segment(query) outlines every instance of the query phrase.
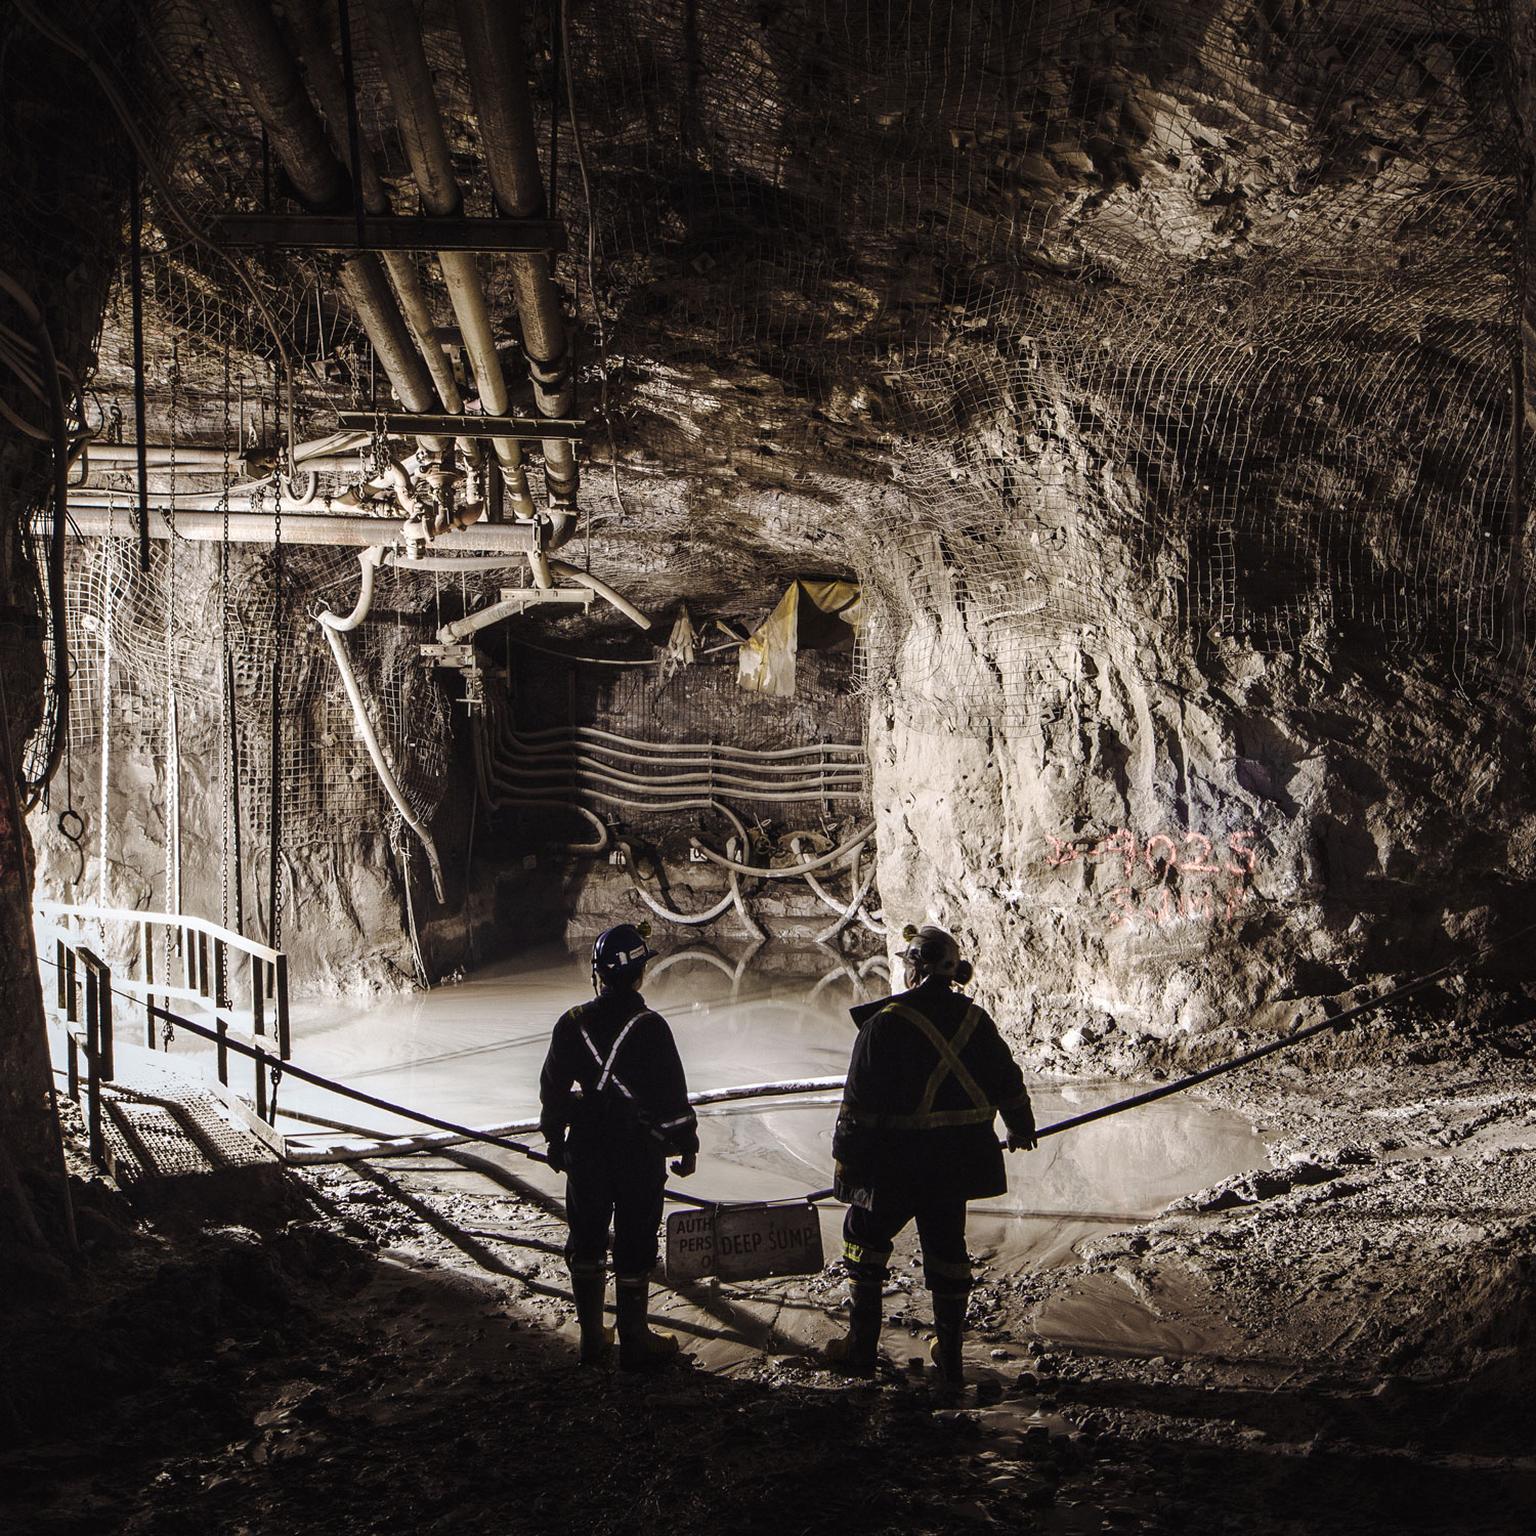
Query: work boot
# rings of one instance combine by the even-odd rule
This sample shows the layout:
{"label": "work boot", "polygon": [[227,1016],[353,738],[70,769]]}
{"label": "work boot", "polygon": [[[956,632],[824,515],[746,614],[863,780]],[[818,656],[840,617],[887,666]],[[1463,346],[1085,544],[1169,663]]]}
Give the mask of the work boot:
{"label": "work boot", "polygon": [[942,1383],[947,1386],[958,1387],[964,1384],[964,1369],[962,1347],[967,1301],[966,1295],[931,1293],[935,1323],[936,1336],[930,1348],[930,1355],[939,1372]]}
{"label": "work boot", "polygon": [[851,1304],[849,1330],[846,1337],[829,1341],[825,1351],[828,1361],[841,1373],[852,1376],[871,1377],[876,1373],[882,1321],[882,1302],[883,1282],[855,1277],[850,1283]]}
{"label": "work boot", "polygon": [[616,1304],[620,1367],[626,1371],[649,1371],[667,1365],[677,1357],[680,1347],[675,1335],[650,1331],[647,1323],[648,1277],[642,1276],[616,1277]]}
{"label": "work boot", "polygon": [[609,1357],[614,1340],[614,1332],[605,1325],[604,1306],[606,1275],[602,1266],[592,1270],[569,1268],[569,1274],[580,1332],[580,1346],[579,1363],[584,1366],[603,1364]]}

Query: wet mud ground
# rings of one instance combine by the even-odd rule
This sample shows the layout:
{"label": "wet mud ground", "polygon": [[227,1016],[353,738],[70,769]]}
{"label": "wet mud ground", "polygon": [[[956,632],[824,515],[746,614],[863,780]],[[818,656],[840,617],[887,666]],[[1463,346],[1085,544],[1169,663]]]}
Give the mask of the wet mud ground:
{"label": "wet mud ground", "polygon": [[1218,1097],[1261,1129],[1253,1166],[1181,1195],[1144,1219],[1101,1222],[1033,1266],[981,1245],[967,1359],[977,1382],[956,1402],[908,1366],[925,1355],[927,1298],[909,1264],[894,1272],[880,1381],[849,1386],[820,1367],[809,1338],[836,1331],[842,1287],[835,1274],[652,1294],[657,1321],[677,1330],[691,1361],[650,1380],[576,1369],[554,1193],[473,1151],[323,1168],[292,1176],[288,1197],[238,1225],[137,1219],[101,1180],[83,1196],[84,1263],[16,1294],[0,1323],[0,1528],[25,1532],[750,1531],[1528,1531],[1536,1517],[1536,1100],[1528,1061],[1484,1039],[1426,1051],[1400,1019],[1223,1082]]}

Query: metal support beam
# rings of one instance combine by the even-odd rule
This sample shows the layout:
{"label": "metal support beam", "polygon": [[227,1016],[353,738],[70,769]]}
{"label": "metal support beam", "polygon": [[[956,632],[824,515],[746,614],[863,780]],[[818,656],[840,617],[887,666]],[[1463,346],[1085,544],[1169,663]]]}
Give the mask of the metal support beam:
{"label": "metal support beam", "polygon": [[[392,518],[284,513],[280,523],[283,544],[362,548],[403,543],[402,522]],[[461,552],[523,553],[543,547],[544,526],[531,523],[474,524],[432,538],[429,547],[434,553]],[[71,508],[68,533],[77,537],[123,536],[131,526],[121,513],[107,508]],[[224,538],[225,518],[220,512],[176,512],[174,538],[194,542],[219,542]],[[241,543],[275,543],[277,533],[275,516],[268,513],[232,512],[228,514],[228,539]],[[150,511],[149,537],[163,541],[174,537],[162,511]],[[51,516],[39,515],[32,524],[40,534],[51,530]]]}
{"label": "metal support beam", "polygon": [[213,221],[210,235],[215,244],[228,247],[264,247],[339,250],[558,253],[565,248],[564,226],[547,220],[492,217],[421,217],[365,215],[360,221],[349,215],[302,214],[286,215],[236,213],[223,215]]}
{"label": "metal support beam", "polygon": [[377,429],[404,435],[445,433],[456,437],[511,438],[533,442],[549,439],[579,440],[585,434],[586,420],[515,416],[465,415],[395,411],[342,410],[336,413],[341,430],[371,432]]}

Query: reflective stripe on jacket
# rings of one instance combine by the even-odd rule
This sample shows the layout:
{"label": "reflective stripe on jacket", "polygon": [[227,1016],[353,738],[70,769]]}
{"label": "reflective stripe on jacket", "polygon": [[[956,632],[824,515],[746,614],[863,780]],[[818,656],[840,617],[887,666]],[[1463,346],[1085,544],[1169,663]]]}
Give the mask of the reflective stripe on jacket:
{"label": "reflective stripe on jacket", "polygon": [[688,1100],[683,1068],[669,1027],[661,1015],[647,1008],[640,994],[630,989],[609,989],[590,1002],[569,1010],[555,1025],[540,1081],[541,1131],[552,1142],[564,1141],[568,1129],[572,1145],[623,1153],[645,1150],[683,1155],[697,1150],[696,1116]]}
{"label": "reflective stripe on jacket", "polygon": [[986,1011],[941,980],[935,978],[890,999],[866,1020],[855,1044],[833,1143],[839,1184],[891,1198],[984,1198],[1007,1190],[1003,1162],[993,1124],[998,1114],[1021,1121],[1028,1115],[1029,1099],[1019,1068]]}

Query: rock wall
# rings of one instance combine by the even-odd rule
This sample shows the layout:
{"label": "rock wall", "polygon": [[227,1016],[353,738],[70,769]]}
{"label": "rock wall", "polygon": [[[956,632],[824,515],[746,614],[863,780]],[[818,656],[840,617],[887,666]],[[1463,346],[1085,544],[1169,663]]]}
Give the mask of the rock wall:
{"label": "rock wall", "polygon": [[892,701],[872,713],[871,753],[885,911],[950,924],[977,959],[981,991],[1020,1041],[1064,1065],[1142,1060],[1166,1043],[1244,1026],[1282,1030],[1311,1004],[1371,979],[1420,973],[1529,917],[1528,883],[1536,873],[1536,783],[1530,770],[1530,713],[1468,697],[1427,668],[1342,649],[1263,657],[1232,647],[1198,660],[1145,640],[1064,652],[1057,692],[1033,718],[1005,720],[980,733]]}

